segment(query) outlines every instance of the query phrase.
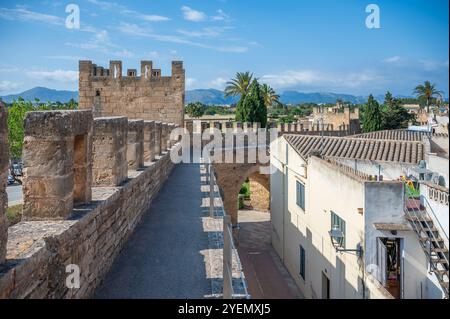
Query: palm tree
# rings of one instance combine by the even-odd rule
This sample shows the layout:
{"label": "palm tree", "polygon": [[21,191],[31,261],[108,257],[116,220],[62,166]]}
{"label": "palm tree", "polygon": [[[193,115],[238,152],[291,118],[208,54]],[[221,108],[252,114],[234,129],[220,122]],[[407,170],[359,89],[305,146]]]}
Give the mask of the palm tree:
{"label": "palm tree", "polygon": [[236,96],[242,96],[246,94],[251,83],[252,82],[253,74],[247,71],[248,72],[240,72],[236,73],[236,77],[227,83],[227,85],[225,89],[225,97]]}
{"label": "palm tree", "polygon": [[434,84],[433,83],[432,85],[430,81],[425,81],[423,85],[419,85],[414,89],[413,93],[417,95],[417,98],[421,99],[425,99],[427,104],[427,113],[431,112],[430,111],[430,105],[434,97],[442,97],[443,93],[442,91],[437,90]]}
{"label": "palm tree", "polygon": [[275,90],[268,85],[267,84],[263,84],[261,87],[261,91],[263,95],[266,108],[269,108],[275,104],[279,105],[280,103],[279,98],[280,100],[280,96],[277,94],[276,94]]}

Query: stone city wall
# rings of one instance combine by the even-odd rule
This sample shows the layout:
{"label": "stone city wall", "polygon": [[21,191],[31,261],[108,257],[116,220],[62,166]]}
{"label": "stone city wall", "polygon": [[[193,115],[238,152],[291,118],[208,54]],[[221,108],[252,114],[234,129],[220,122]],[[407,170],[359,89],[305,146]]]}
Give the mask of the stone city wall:
{"label": "stone city wall", "polygon": [[[141,158],[145,147],[136,146],[141,140],[149,142],[149,138],[140,136],[142,123],[129,122],[126,118],[93,119],[90,111],[56,111],[52,112],[31,112],[26,115],[24,160],[24,220],[8,228],[6,261],[0,264],[0,298],[88,298],[99,284],[164,183],[173,167],[169,152],[156,155],[153,161],[146,161],[143,166],[136,170],[128,166],[127,146],[134,145],[132,155]],[[96,161],[107,160],[114,164],[104,167],[108,181],[107,186],[95,186]],[[6,147],[6,132],[4,122],[4,112],[1,108],[0,150]],[[80,276],[79,289],[69,275],[74,274],[74,267],[78,267]],[[0,194],[1,218],[4,214],[4,189],[1,183]],[[0,248],[5,246],[6,229],[0,227]],[[0,156],[3,177],[5,156]],[[156,148],[158,141],[152,139],[150,147]],[[39,145],[34,145],[40,134],[43,139]],[[112,150],[121,154],[111,159]],[[44,169],[48,174],[48,179],[43,178]],[[153,130],[150,136],[157,136]]]}
{"label": "stone city wall", "polygon": [[184,119],[185,89],[185,72],[182,61],[172,61],[172,76],[161,76],[161,70],[153,68],[153,61],[141,61],[141,72],[139,77],[134,69],[127,71],[126,76],[122,76],[122,61],[110,61],[109,69],[97,66],[90,61],[79,61],[79,109],[92,109],[94,117],[107,116],[125,116],[132,119],[152,120],[175,123],[182,126]]}

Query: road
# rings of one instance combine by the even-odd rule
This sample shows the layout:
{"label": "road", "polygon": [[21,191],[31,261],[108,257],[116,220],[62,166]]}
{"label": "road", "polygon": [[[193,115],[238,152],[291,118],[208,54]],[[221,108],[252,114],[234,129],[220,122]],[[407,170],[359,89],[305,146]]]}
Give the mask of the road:
{"label": "road", "polygon": [[22,186],[16,183],[17,184],[12,185],[8,185],[7,188],[8,202],[8,206],[11,206],[22,203],[23,199],[22,190]]}

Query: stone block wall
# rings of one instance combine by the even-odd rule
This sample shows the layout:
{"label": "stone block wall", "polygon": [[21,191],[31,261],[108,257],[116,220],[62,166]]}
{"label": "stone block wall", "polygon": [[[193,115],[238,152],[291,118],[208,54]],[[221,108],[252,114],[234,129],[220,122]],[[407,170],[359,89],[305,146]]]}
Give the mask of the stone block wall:
{"label": "stone block wall", "polygon": [[162,151],[161,146],[161,142],[162,126],[162,122],[158,121],[155,121],[155,153],[156,155],[160,155]]}
{"label": "stone block wall", "polygon": [[122,61],[110,61],[109,69],[97,66],[90,61],[79,61],[79,109],[92,109],[94,117],[109,116],[126,116],[131,119],[155,120],[176,123],[183,126],[184,116],[185,92],[185,72],[182,61],[172,61],[172,76],[161,76],[161,71],[153,69],[152,61],[141,61],[141,73],[138,77],[135,72],[128,72],[126,76],[122,76]]}
{"label": "stone block wall", "polygon": [[[26,219],[9,228],[7,240],[0,236],[2,246],[7,244],[6,261],[0,264],[0,298],[88,298],[99,284],[146,211],[169,175],[173,167],[169,152],[165,152],[160,156],[156,156],[154,162],[145,162],[144,167],[138,170],[129,170],[126,178],[120,186],[90,187],[91,200],[87,203],[75,205],[68,215],[64,206],[45,218]],[[113,143],[116,147],[123,142],[125,151],[118,166],[127,168],[126,150],[128,141],[124,138],[129,127],[127,118],[112,118],[91,120],[91,127],[86,130],[76,131],[76,120],[86,116],[91,111],[77,111],[72,113],[58,112],[33,112],[28,119],[27,141],[31,142],[33,138],[38,139],[39,134],[43,134],[43,151],[35,153],[33,158],[28,160],[26,169],[29,175],[38,166],[47,165],[48,171],[65,173],[69,166],[74,171],[73,159],[78,157],[69,155],[63,163],[48,157],[49,151],[64,150],[70,153],[77,143],[74,139],[60,140],[63,132],[71,136],[84,136],[74,132],[94,132],[85,144],[80,140],[80,144],[89,146],[89,140],[95,145],[95,140],[104,140],[96,147],[92,147],[92,153],[87,154],[87,168],[96,156],[96,152],[109,152]],[[75,265],[80,271],[80,287],[68,287],[67,279]],[[5,144],[4,116],[2,112],[0,131],[0,151]],[[41,189],[31,188],[35,191],[24,193],[24,202],[30,202]],[[51,147],[50,132],[60,132],[55,137],[53,149]],[[70,183],[67,193],[75,194],[76,185]],[[42,120],[40,129],[32,123],[38,118]],[[114,135],[110,132],[113,127],[121,131]],[[52,162],[46,165],[43,158]],[[66,218],[52,218],[55,216],[66,216]],[[112,170],[112,166],[104,169]],[[5,229],[0,235],[7,233]]]}
{"label": "stone block wall", "polygon": [[144,164],[144,120],[129,120],[128,123],[127,151],[128,168],[134,170],[141,168]]}
{"label": "stone block wall", "polygon": [[23,207],[23,220],[40,220],[65,219],[71,214],[74,204],[83,204],[91,201],[91,186],[92,172],[91,160],[92,146],[92,114],[90,110],[79,111],[28,112],[24,121],[23,172],[24,176],[23,183],[24,202]]}
{"label": "stone block wall", "polygon": [[0,265],[5,261],[6,251],[7,236],[8,222],[6,216],[7,202],[6,183],[8,171],[9,161],[8,131],[7,130],[7,111],[5,106],[0,100]]}
{"label": "stone block wall", "polygon": [[125,117],[103,117],[94,119],[93,150],[93,186],[117,186],[126,180],[128,172],[127,151],[128,119]]}
{"label": "stone block wall", "polygon": [[144,121],[144,161],[148,161],[151,162],[155,159],[156,151],[156,130],[155,121]]}

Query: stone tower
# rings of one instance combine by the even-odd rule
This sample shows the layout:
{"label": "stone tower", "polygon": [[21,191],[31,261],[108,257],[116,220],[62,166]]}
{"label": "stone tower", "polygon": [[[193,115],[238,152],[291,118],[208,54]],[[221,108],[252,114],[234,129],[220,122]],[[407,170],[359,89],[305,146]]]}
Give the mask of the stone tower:
{"label": "stone tower", "polygon": [[153,69],[153,61],[141,61],[141,71],[138,77],[136,69],[128,69],[125,76],[122,74],[122,61],[110,61],[109,68],[100,67],[90,61],[79,61],[79,109],[92,109],[94,117],[107,116],[125,116],[132,119],[154,120],[175,123],[184,126],[185,82],[185,72],[182,61],[172,61],[172,76],[161,76],[161,69]]}

